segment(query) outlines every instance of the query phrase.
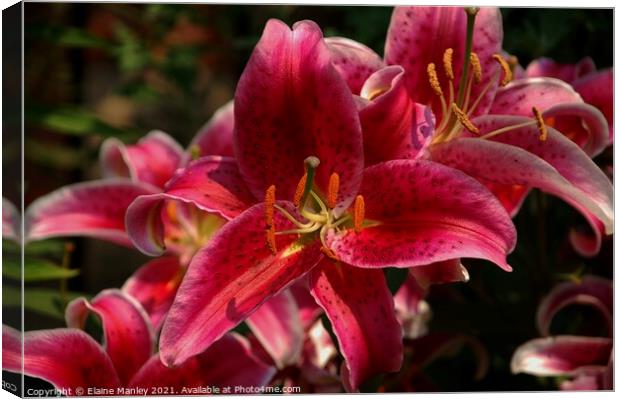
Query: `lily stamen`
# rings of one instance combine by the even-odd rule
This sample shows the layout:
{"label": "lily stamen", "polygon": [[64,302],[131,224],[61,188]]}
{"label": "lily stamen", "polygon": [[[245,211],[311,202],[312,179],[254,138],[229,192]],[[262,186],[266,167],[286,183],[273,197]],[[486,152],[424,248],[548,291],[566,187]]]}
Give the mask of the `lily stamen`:
{"label": "lily stamen", "polygon": [[328,185],[327,198],[327,204],[331,210],[336,207],[339,188],[340,179],[338,174],[334,172],[330,176]]}
{"label": "lily stamen", "polygon": [[275,235],[276,234],[274,226],[270,226],[266,231],[266,239],[268,246],[270,250],[274,255],[277,254],[276,238]]}
{"label": "lily stamen", "polygon": [[265,204],[265,222],[267,227],[271,227],[273,225],[273,221],[276,189],[275,185],[271,185],[266,191],[264,200]]}
{"label": "lily stamen", "polygon": [[494,54],[493,57],[499,64],[503,72],[503,77],[500,83],[500,86],[504,87],[505,86],[511,81],[513,80],[513,76],[512,71],[509,64],[508,63],[502,56],[498,54]]}
{"label": "lily stamen", "polygon": [[355,200],[354,205],[354,211],[353,215],[354,223],[354,230],[357,234],[361,231],[364,218],[365,210],[365,205],[363,197],[364,196],[358,195]]}
{"label": "lily stamen", "polygon": [[530,121],[522,123],[504,127],[493,131],[486,134],[480,137],[482,139],[488,139],[507,132],[518,129],[526,127],[535,125],[537,123],[534,121]]}
{"label": "lily stamen", "polygon": [[444,70],[446,77],[450,80],[454,80],[454,75],[452,66],[453,50],[452,48],[447,48],[449,49],[446,49],[443,56],[443,60]]}
{"label": "lily stamen", "polygon": [[435,63],[429,63],[427,67],[427,72],[429,79],[429,83],[431,87],[435,93],[440,99],[442,107],[442,110],[444,114],[447,112],[447,108],[445,100],[436,70]]}
{"label": "lily stamen", "polygon": [[304,174],[298,183],[294,196],[293,203],[295,206],[299,208],[301,204],[301,200],[303,196],[308,176],[306,172]]}
{"label": "lily stamen", "polygon": [[469,131],[472,133],[477,134],[479,133],[479,129],[471,122],[467,116],[467,114],[460,109],[456,104],[457,103],[452,103],[452,110],[459,123]]}
{"label": "lily stamen", "polygon": [[535,107],[534,108],[533,106],[532,111],[536,119],[536,121],[537,127],[540,133],[539,140],[542,141],[546,141],[548,134],[547,128],[543,119],[541,112]]}

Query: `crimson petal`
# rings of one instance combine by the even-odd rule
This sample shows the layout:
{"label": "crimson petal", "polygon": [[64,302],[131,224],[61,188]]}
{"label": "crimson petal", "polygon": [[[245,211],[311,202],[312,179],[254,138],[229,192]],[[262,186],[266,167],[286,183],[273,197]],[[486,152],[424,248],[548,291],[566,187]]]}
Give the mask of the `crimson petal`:
{"label": "crimson petal", "polygon": [[362,44],[351,39],[340,37],[329,37],[324,39],[331,53],[332,63],[336,69],[346,81],[353,94],[359,94],[364,83],[370,75],[384,66],[383,60],[373,50]]}

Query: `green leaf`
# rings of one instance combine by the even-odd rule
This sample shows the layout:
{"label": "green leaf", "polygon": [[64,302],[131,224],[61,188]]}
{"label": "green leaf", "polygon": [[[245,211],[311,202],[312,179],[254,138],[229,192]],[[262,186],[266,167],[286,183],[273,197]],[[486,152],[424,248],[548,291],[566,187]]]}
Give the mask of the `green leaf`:
{"label": "green leaf", "polygon": [[96,48],[111,51],[114,46],[111,42],[91,34],[85,30],[76,27],[58,26],[34,26],[26,32],[30,39],[43,40],[50,41],[57,45],[68,47],[81,48]]}
{"label": "green leaf", "polygon": [[64,255],[66,241],[58,239],[48,239],[46,240],[36,241],[28,243],[25,248],[25,252],[27,255],[38,256],[52,256],[56,257],[60,259]]}
{"label": "green leaf", "polygon": [[[68,302],[79,297],[83,297],[90,298],[86,294],[77,292],[67,292],[64,302],[58,290],[38,288],[27,288],[24,297],[25,301],[24,306],[26,310],[57,319],[64,320],[64,308]],[[11,307],[21,307],[21,300],[20,289],[15,287],[3,286],[3,305]]]}
{"label": "green leaf", "polygon": [[96,134],[106,137],[115,136],[115,137],[134,138],[139,136],[139,132],[128,130],[117,129],[105,123],[94,115],[78,107],[65,106],[51,109],[34,105],[30,105],[26,110],[26,122],[47,128],[65,134],[77,136],[82,136]]}
{"label": "green leaf", "polygon": [[[24,273],[23,277],[24,281],[29,282],[64,279],[75,277],[79,274],[79,269],[66,269],[51,262],[44,260],[33,258],[26,258],[24,262]],[[11,278],[18,280],[22,278],[20,260],[12,257],[3,259],[2,275]]]}

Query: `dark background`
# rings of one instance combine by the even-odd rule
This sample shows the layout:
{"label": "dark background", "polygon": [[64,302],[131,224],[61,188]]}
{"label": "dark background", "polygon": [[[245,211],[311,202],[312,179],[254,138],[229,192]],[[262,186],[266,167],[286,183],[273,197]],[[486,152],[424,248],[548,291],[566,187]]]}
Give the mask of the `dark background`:
{"label": "dark background", "polygon": [[[174,5],[154,4],[57,4],[25,3],[25,204],[63,185],[99,177],[97,158],[101,141],[110,135],[131,143],[152,129],[164,130],[185,146],[217,108],[232,98],[236,82],[267,19],[276,17],[290,24],[302,19],[313,19],[323,28],[325,36],[346,36],[370,46],[381,55],[391,12],[389,7]],[[560,201],[534,191],[515,220],[519,234],[519,245],[509,260],[516,270],[509,274],[486,262],[464,261],[472,276],[469,283],[433,287],[429,299],[433,313],[431,330],[464,333],[481,340],[488,352],[490,368],[483,380],[474,381],[475,356],[468,349],[438,360],[425,371],[442,391],[509,390],[555,390],[557,380],[510,374],[509,361],[516,346],[538,336],[533,319],[540,299],[567,274],[591,273],[611,277],[612,269],[611,239],[606,240],[600,255],[593,259],[583,259],[573,252],[566,239],[569,227],[584,222],[578,214]],[[599,68],[612,66],[613,10],[511,8],[502,10],[504,21],[504,49],[517,56],[522,66],[543,55],[561,62],[574,63],[590,55]],[[93,294],[107,287],[117,287],[148,258],[138,253],[96,240],[75,239],[76,247],[69,264],[81,273],[68,281],[69,292]],[[64,299],[57,296],[58,282],[28,284],[27,291],[33,299],[26,313],[26,330],[63,326],[61,312]],[[577,308],[569,310],[553,327],[558,331],[599,333],[591,313]],[[53,240],[40,252],[57,262],[62,259],[65,240]],[[612,164],[610,150],[596,160],[602,164]],[[14,161],[19,153],[5,150],[4,163]],[[373,392],[380,380],[371,382],[364,388]],[[388,274],[393,283],[403,276]],[[19,193],[14,186],[4,193]]]}

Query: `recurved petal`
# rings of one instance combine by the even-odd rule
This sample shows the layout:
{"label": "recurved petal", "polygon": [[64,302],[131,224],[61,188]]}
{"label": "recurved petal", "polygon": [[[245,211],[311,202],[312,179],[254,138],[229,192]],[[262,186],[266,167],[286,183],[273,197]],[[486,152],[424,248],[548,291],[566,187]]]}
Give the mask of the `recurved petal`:
{"label": "recurved petal", "polygon": [[461,260],[457,258],[421,266],[414,267],[409,270],[411,274],[422,287],[427,288],[433,284],[439,284],[457,282],[465,282],[469,281],[469,274],[466,268],[461,264]]}
{"label": "recurved petal", "polygon": [[423,150],[428,144],[434,131],[435,120],[430,108],[413,102],[406,90],[404,83],[404,69],[399,66],[388,66],[376,72],[368,78],[361,91],[361,96],[370,101],[360,112],[360,117],[364,139],[364,153],[365,165],[369,166],[381,162],[396,159],[414,159],[421,155]]}
{"label": "recurved petal", "polygon": [[311,272],[311,292],[319,304],[326,312],[339,343],[340,351],[346,361],[347,374],[341,377],[348,379],[347,384],[353,390],[357,390],[359,385],[371,377],[381,373],[399,371],[403,360],[402,329],[396,319],[393,300],[381,270],[365,270],[342,263],[335,263],[325,258],[320,265]]}
{"label": "recurved petal", "polygon": [[123,292],[133,297],[139,302],[150,317],[150,321],[155,330],[159,330],[168,311],[172,303],[183,276],[184,270],[179,263],[178,257],[174,256],[168,256],[152,260],[141,267],[126,281],[122,288]]}
{"label": "recurved petal", "polygon": [[17,242],[21,241],[19,237],[20,237],[21,233],[21,219],[20,214],[15,205],[6,198],[2,197],[2,237],[13,240]]}
{"label": "recurved petal", "polygon": [[182,389],[204,389],[208,387],[220,389],[220,394],[223,387],[260,387],[268,384],[277,371],[274,367],[264,364],[251,353],[250,346],[245,338],[237,334],[231,333],[223,336],[204,352],[188,359],[177,367],[171,368],[165,366],[161,361],[158,355],[153,355],[134,377],[129,384],[130,387],[141,387],[145,388],[158,387],[173,387],[177,394],[192,395],[201,395],[208,392],[195,391],[183,392]]}
{"label": "recurved petal", "polygon": [[[208,348],[214,341],[245,319],[263,303],[289,285],[316,265],[322,256],[316,244],[299,241],[291,235],[276,235],[277,252],[275,256],[268,247],[265,228],[265,210],[263,204],[257,204],[225,225],[193,258],[164,324],[160,341],[161,359],[168,365],[177,365]],[[276,232],[293,228],[292,224],[277,211],[274,218]],[[293,212],[294,208],[289,202],[280,204]]]}
{"label": "recurved petal", "polygon": [[600,312],[608,324],[608,331],[611,335],[613,328],[613,286],[611,280],[591,275],[583,277],[579,283],[570,281],[557,285],[553,289],[543,300],[538,309],[537,316],[537,325],[541,335],[549,335],[549,329],[553,318],[559,311],[568,306],[577,304],[594,306]]}
{"label": "recurved petal", "polygon": [[371,49],[363,44],[347,38],[341,37],[329,37],[324,39],[331,53],[332,63],[343,78],[344,78],[353,94],[359,94],[362,87],[365,81],[370,75],[384,66],[383,59]]}
{"label": "recurved petal", "polygon": [[593,60],[589,57],[585,57],[575,64],[566,64],[558,63],[549,58],[541,57],[531,62],[527,67],[525,72],[527,77],[550,77],[560,79],[569,83],[582,76],[586,75],[595,71],[596,67]]}
{"label": "recurved petal", "polygon": [[[75,329],[50,329],[52,330],[29,331],[24,334],[24,342],[23,371],[28,376],[40,378],[49,382],[59,389],[71,389],[76,396],[76,388],[96,387],[101,388],[116,388],[121,385],[111,360],[100,345],[83,331]],[[16,330],[3,325],[3,368],[9,371],[21,373],[21,356],[20,333]]]}
{"label": "recurved petal", "polygon": [[609,338],[574,336],[565,335],[530,340],[516,349],[511,361],[511,373],[524,373],[540,376],[577,375],[583,367],[599,366],[602,370],[607,365],[614,342]]}
{"label": "recurved petal", "polygon": [[429,305],[424,299],[428,291],[419,284],[411,272],[415,269],[413,267],[408,274],[406,279],[394,296],[394,301],[397,318],[403,328],[404,338],[413,339],[426,334],[428,330],[428,322],[431,317],[431,311]]}
{"label": "recurved petal", "polygon": [[569,233],[570,243],[578,254],[584,257],[595,257],[600,251],[603,237],[605,234],[605,226],[591,213],[584,209],[582,212],[589,224],[590,228],[578,227],[573,227]]}
{"label": "recurved petal", "polygon": [[609,129],[609,143],[613,143],[613,69],[609,68],[603,70],[591,73],[578,79],[572,83],[573,87],[582,97],[585,102],[594,106],[600,110],[604,115],[608,123]]}
{"label": "recurved petal", "polygon": [[500,204],[484,186],[462,172],[431,161],[422,160],[410,161],[401,160],[382,163],[366,169],[361,193],[365,201],[367,225],[359,233],[349,230],[339,233],[328,234],[328,243],[339,259],[355,266],[367,268],[386,267],[413,267],[463,257],[480,258],[492,261],[507,271],[512,270],[506,261],[506,256],[515,247],[516,233],[509,216]]}
{"label": "recurved petal", "polygon": [[39,198],[28,206],[25,216],[25,233],[27,241],[31,241],[62,236],[84,236],[107,240],[124,245],[132,246],[125,229],[125,213],[131,202],[139,196],[151,194],[158,191],[154,186],[146,184],[133,182],[127,179],[106,179],[68,185]]}
{"label": "recurved petal", "polygon": [[154,256],[161,255],[165,250],[164,239],[165,229],[161,214],[164,201],[169,200],[192,204],[201,210],[219,215],[226,219],[230,219],[238,215],[255,202],[240,174],[235,159],[216,156],[207,156],[190,163],[182,170],[178,171],[176,176],[167,184],[164,192],[140,197],[135,200],[128,208],[126,221],[128,233],[134,245],[144,253]]}
{"label": "recurved petal", "polygon": [[[443,56],[445,49],[453,48],[453,64],[455,93],[458,92],[458,85],[461,77],[466,40],[465,36],[467,21],[466,13],[463,7],[419,7],[396,7],[392,15],[385,46],[385,60],[388,65],[400,65],[406,70],[405,83],[410,95],[415,102],[426,104],[430,103],[434,113],[441,121],[441,105],[428,80],[427,65],[432,62],[436,64],[439,80],[445,96],[447,96],[449,83],[443,71]],[[500,53],[503,36],[502,19],[498,8],[481,7],[476,17],[474,29],[473,51],[479,56],[483,74],[482,83],[473,86],[471,98],[476,99],[489,82],[489,88],[482,98],[474,114],[479,115],[484,114],[488,111],[498,86],[499,79],[491,80],[498,67],[491,55]]]}
{"label": "recurved petal", "polygon": [[235,122],[234,147],[240,170],[256,198],[262,199],[267,188],[273,184],[277,187],[278,199],[292,200],[298,182],[304,173],[304,159],[311,155],[318,157],[322,164],[318,167],[315,183],[326,193],[330,176],[334,171],[340,178],[337,212],[341,212],[351,204],[359,188],[362,176],[363,160],[362,134],[357,109],[350,90],[331,62],[331,54],[323,40],[321,31],[313,21],[296,22],[292,30],[279,20],[269,20],[239,82],[235,96]]}
{"label": "recurved petal", "polygon": [[270,355],[279,369],[295,364],[299,361],[304,341],[304,333],[297,305],[293,296],[289,290],[285,290],[264,303],[246,319],[246,322],[261,344]]}
{"label": "recurved petal", "polygon": [[600,388],[599,379],[601,378],[597,375],[589,375],[583,374],[578,376],[572,380],[563,381],[560,385],[560,389],[570,391],[580,390],[591,391],[596,390]]}
{"label": "recurved petal", "polygon": [[209,121],[203,126],[192,140],[189,146],[188,155],[195,145],[199,150],[198,155],[200,157],[210,155],[217,155],[231,157],[233,156],[233,144],[234,116],[234,101],[231,100],[217,110]]}
{"label": "recurved petal", "polygon": [[101,167],[105,177],[129,177],[133,180],[152,184],[158,187],[162,187],[172,177],[174,172],[180,165],[183,155],[183,148],[171,137],[162,131],[152,131],[133,145],[126,145],[116,138],[109,138],[101,145],[100,156]]}
{"label": "recurved petal", "polygon": [[114,366],[122,384],[126,384],[137,371],[151,356],[154,340],[152,328],[148,320],[148,316],[136,300],[116,289],[108,289],[101,292],[90,302],[84,298],[77,298],[67,305],[65,316],[69,328],[83,329],[87,318],[90,312],[95,313],[102,321],[104,333],[104,347]]}

